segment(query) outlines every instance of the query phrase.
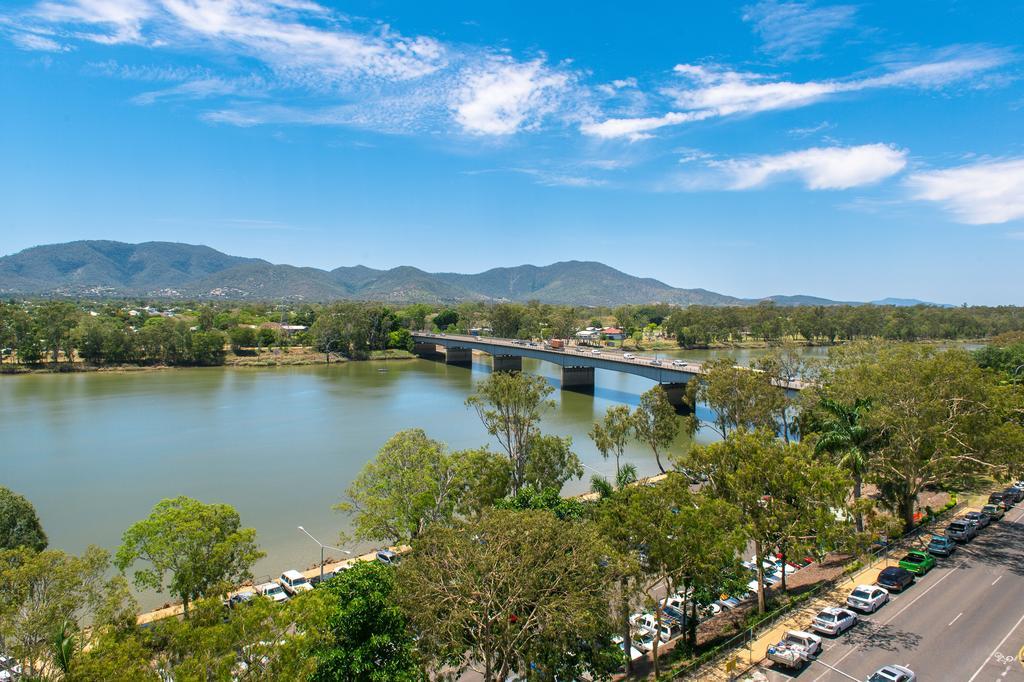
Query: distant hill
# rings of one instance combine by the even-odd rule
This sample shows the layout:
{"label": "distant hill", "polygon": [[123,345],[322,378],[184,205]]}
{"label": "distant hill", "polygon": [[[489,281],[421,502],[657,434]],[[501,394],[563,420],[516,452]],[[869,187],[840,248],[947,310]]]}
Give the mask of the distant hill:
{"label": "distant hill", "polygon": [[[202,298],[321,301],[351,299],[394,302],[525,301],[591,306],[649,303],[693,304],[718,306],[741,305],[756,302],[701,289],[676,288],[655,279],[635,277],[598,262],[565,261],[545,266],[526,265],[492,269],[478,274],[430,273],[408,266],[379,270],[359,265],[326,270],[269,263],[261,259],[230,256],[208,247],[168,242],[125,243],[110,241],[78,241],[61,244],[38,246],[0,258],[0,295],[50,295],[95,297],[142,296],[169,298]],[[767,298],[779,305],[840,305],[836,301],[808,296],[773,296]]]}

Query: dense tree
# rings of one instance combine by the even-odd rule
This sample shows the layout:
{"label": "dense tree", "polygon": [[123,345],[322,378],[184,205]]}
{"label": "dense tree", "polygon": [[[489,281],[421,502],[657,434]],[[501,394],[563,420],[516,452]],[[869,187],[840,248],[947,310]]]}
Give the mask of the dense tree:
{"label": "dense tree", "polygon": [[323,626],[324,636],[314,649],[316,669],[309,679],[313,682],[334,682],[343,680],[357,682],[416,682],[425,679],[414,649],[415,642],[407,618],[395,601],[395,569],[375,562],[358,562],[353,567],[340,573],[325,585],[327,614]]}
{"label": "dense tree", "polygon": [[46,548],[48,540],[34,507],[26,498],[0,485],[0,550],[7,549],[26,548],[36,551],[40,551]]}
{"label": "dense tree", "polygon": [[767,373],[754,371],[734,365],[730,358],[722,358],[705,364],[698,395],[699,399],[707,404],[716,414],[712,427],[723,437],[740,428],[753,429],[761,428],[778,429],[777,416],[782,413],[782,404],[785,399],[784,390],[773,385]]}
{"label": "dense tree", "polygon": [[524,322],[525,314],[523,307],[518,304],[508,303],[495,305],[490,314],[490,325],[495,336],[503,338],[524,338],[532,336],[522,332],[526,326]]}
{"label": "dense tree", "polygon": [[468,516],[479,515],[510,493],[512,475],[511,465],[507,457],[484,448],[480,448],[453,453],[457,501],[455,511],[460,514]]}
{"label": "dense tree", "polygon": [[65,361],[70,362],[73,358],[73,336],[72,331],[78,323],[82,313],[72,304],[60,301],[47,301],[39,306],[36,317],[38,329],[53,362],[58,362],[59,354],[63,351]]}
{"label": "dense tree", "polygon": [[802,443],[784,443],[775,437],[774,432],[764,429],[753,432],[741,429],[732,433],[723,441],[696,448],[676,459],[683,468],[700,473],[707,480],[706,489],[710,496],[725,501],[739,511],[746,534],[754,547],[758,586],[758,610],[763,613],[765,605],[762,561],[770,552],[795,546],[797,537],[809,542],[825,541],[838,535],[831,526],[839,521],[846,497],[847,478],[841,470],[814,457],[810,447]]}
{"label": "dense tree", "polygon": [[863,515],[858,505],[861,498],[864,478],[869,469],[869,462],[873,450],[881,444],[878,432],[864,425],[862,417],[870,408],[871,401],[858,398],[848,405],[828,398],[822,398],[817,406],[821,416],[812,419],[818,432],[814,445],[817,454],[829,454],[841,468],[849,472],[852,481],[856,528],[859,533],[864,531]]}
{"label": "dense tree", "polygon": [[584,673],[602,677],[606,671],[593,666],[595,662],[607,664],[608,658],[591,654],[611,649],[612,623],[607,609],[613,591],[604,561],[611,552],[593,525],[582,521],[563,521],[546,511],[493,510],[476,521],[433,527],[415,544],[413,553],[398,568],[398,599],[415,629],[419,651],[436,667],[444,666],[459,671],[472,667],[482,674],[484,682],[504,681],[513,675],[536,675],[544,679],[577,679]]}
{"label": "dense tree", "polygon": [[584,471],[578,456],[572,450],[572,438],[537,434],[530,439],[527,445],[526,461],[523,472],[523,484],[538,490],[553,489],[559,492],[567,481],[581,478]]}
{"label": "dense tree", "polygon": [[524,482],[529,444],[539,433],[539,423],[544,412],[553,406],[553,402],[547,399],[554,390],[543,377],[518,373],[503,373],[493,373],[477,384],[475,393],[466,400],[467,405],[474,408],[489,433],[496,438],[507,454],[512,468],[512,492],[517,492]]}
{"label": "dense tree", "polygon": [[[28,678],[50,679],[61,674],[60,662],[67,666],[91,637],[101,636],[109,627],[125,627],[134,621],[136,607],[121,576],[108,579],[109,555],[99,548],[89,547],[80,558],[54,549],[36,552],[26,548],[0,551],[0,648],[19,662]],[[57,633],[61,634],[61,661],[55,660],[54,641]],[[81,629],[86,624],[91,625],[88,630]]]}
{"label": "dense tree", "polygon": [[366,464],[346,492],[349,501],[336,506],[339,510],[354,514],[354,534],[357,539],[384,539],[396,544],[409,542],[420,535],[430,524],[450,519],[456,506],[459,488],[455,463],[443,443],[430,439],[421,429],[411,429],[396,433],[381,448],[374,459]]}
{"label": "dense tree", "polygon": [[460,319],[460,315],[457,311],[450,309],[446,309],[435,315],[432,321],[437,328],[443,331],[458,323]]}
{"label": "dense tree", "polygon": [[888,346],[853,346],[834,353],[822,374],[819,392],[825,397],[849,404],[860,398],[869,399],[873,407],[862,415],[864,426],[878,433],[880,444],[869,462],[869,478],[878,484],[884,498],[898,513],[908,529],[913,526],[916,496],[926,487],[953,488],[966,486],[977,476],[1001,477],[1020,470],[1024,451],[1024,428],[1019,417],[1023,399],[1014,386],[999,386],[994,377],[977,366],[970,354],[961,350],[943,350],[907,344]]}
{"label": "dense tree", "polygon": [[123,573],[137,561],[144,561],[149,566],[135,571],[134,580],[137,586],[161,592],[165,589],[182,600],[185,616],[189,616],[190,603],[200,597],[222,594],[229,587],[252,577],[251,567],[263,554],[256,545],[254,528],[242,528],[238,512],[226,504],[207,504],[182,496],[157,503],[148,517],[135,523],[126,530],[115,558],[116,567]]}

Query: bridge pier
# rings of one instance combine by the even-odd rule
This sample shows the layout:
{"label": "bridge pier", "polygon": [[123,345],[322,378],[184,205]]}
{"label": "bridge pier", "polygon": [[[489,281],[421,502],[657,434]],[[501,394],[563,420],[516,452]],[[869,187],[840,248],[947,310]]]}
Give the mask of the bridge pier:
{"label": "bridge pier", "polygon": [[686,402],[686,388],[687,384],[683,382],[678,383],[661,383],[660,385],[665,392],[669,402],[675,409],[677,413],[686,415],[692,413],[693,407]]}
{"label": "bridge pier", "polygon": [[522,372],[522,356],[500,355],[492,355],[493,372]]}
{"label": "bridge pier", "polygon": [[416,342],[414,344],[413,353],[422,357],[439,358],[441,354],[438,350],[437,344]]}
{"label": "bridge pier", "polygon": [[468,366],[472,364],[472,350],[469,348],[453,347],[444,347],[445,364],[452,365],[463,365]]}
{"label": "bridge pier", "polygon": [[569,366],[562,366],[561,388],[564,390],[571,390],[585,392],[593,392],[595,383],[594,379],[595,375],[595,371],[594,367]]}

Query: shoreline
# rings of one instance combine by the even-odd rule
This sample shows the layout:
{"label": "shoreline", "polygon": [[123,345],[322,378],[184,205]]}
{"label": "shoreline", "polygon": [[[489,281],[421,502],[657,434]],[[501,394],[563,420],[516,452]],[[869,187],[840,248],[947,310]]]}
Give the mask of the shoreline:
{"label": "shoreline", "polygon": [[338,364],[353,362],[388,361],[399,360],[403,361],[417,359],[417,356],[407,351],[392,349],[384,351],[374,351],[368,358],[333,358],[330,363],[326,362],[324,354],[303,348],[299,351],[278,354],[270,351],[253,355],[240,355],[228,354],[223,364],[215,365],[168,365],[164,364],[146,365],[125,364],[113,365],[94,365],[82,361],[51,363],[41,363],[37,365],[24,365],[13,363],[0,363],[0,376],[93,373],[122,373],[217,368],[263,369],[268,368]]}

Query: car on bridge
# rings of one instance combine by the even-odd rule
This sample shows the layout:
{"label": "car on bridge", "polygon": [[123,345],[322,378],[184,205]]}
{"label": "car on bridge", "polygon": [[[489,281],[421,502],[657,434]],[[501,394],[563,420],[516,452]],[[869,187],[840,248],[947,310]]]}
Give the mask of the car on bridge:
{"label": "car on bridge", "polygon": [[919,576],[925,575],[929,571],[936,565],[936,560],[928,552],[917,550],[910,550],[899,562],[899,567]]}
{"label": "car on bridge", "polygon": [[622,357],[624,358],[622,359],[632,360],[636,359],[636,358],[635,354],[631,353],[624,353]]}

